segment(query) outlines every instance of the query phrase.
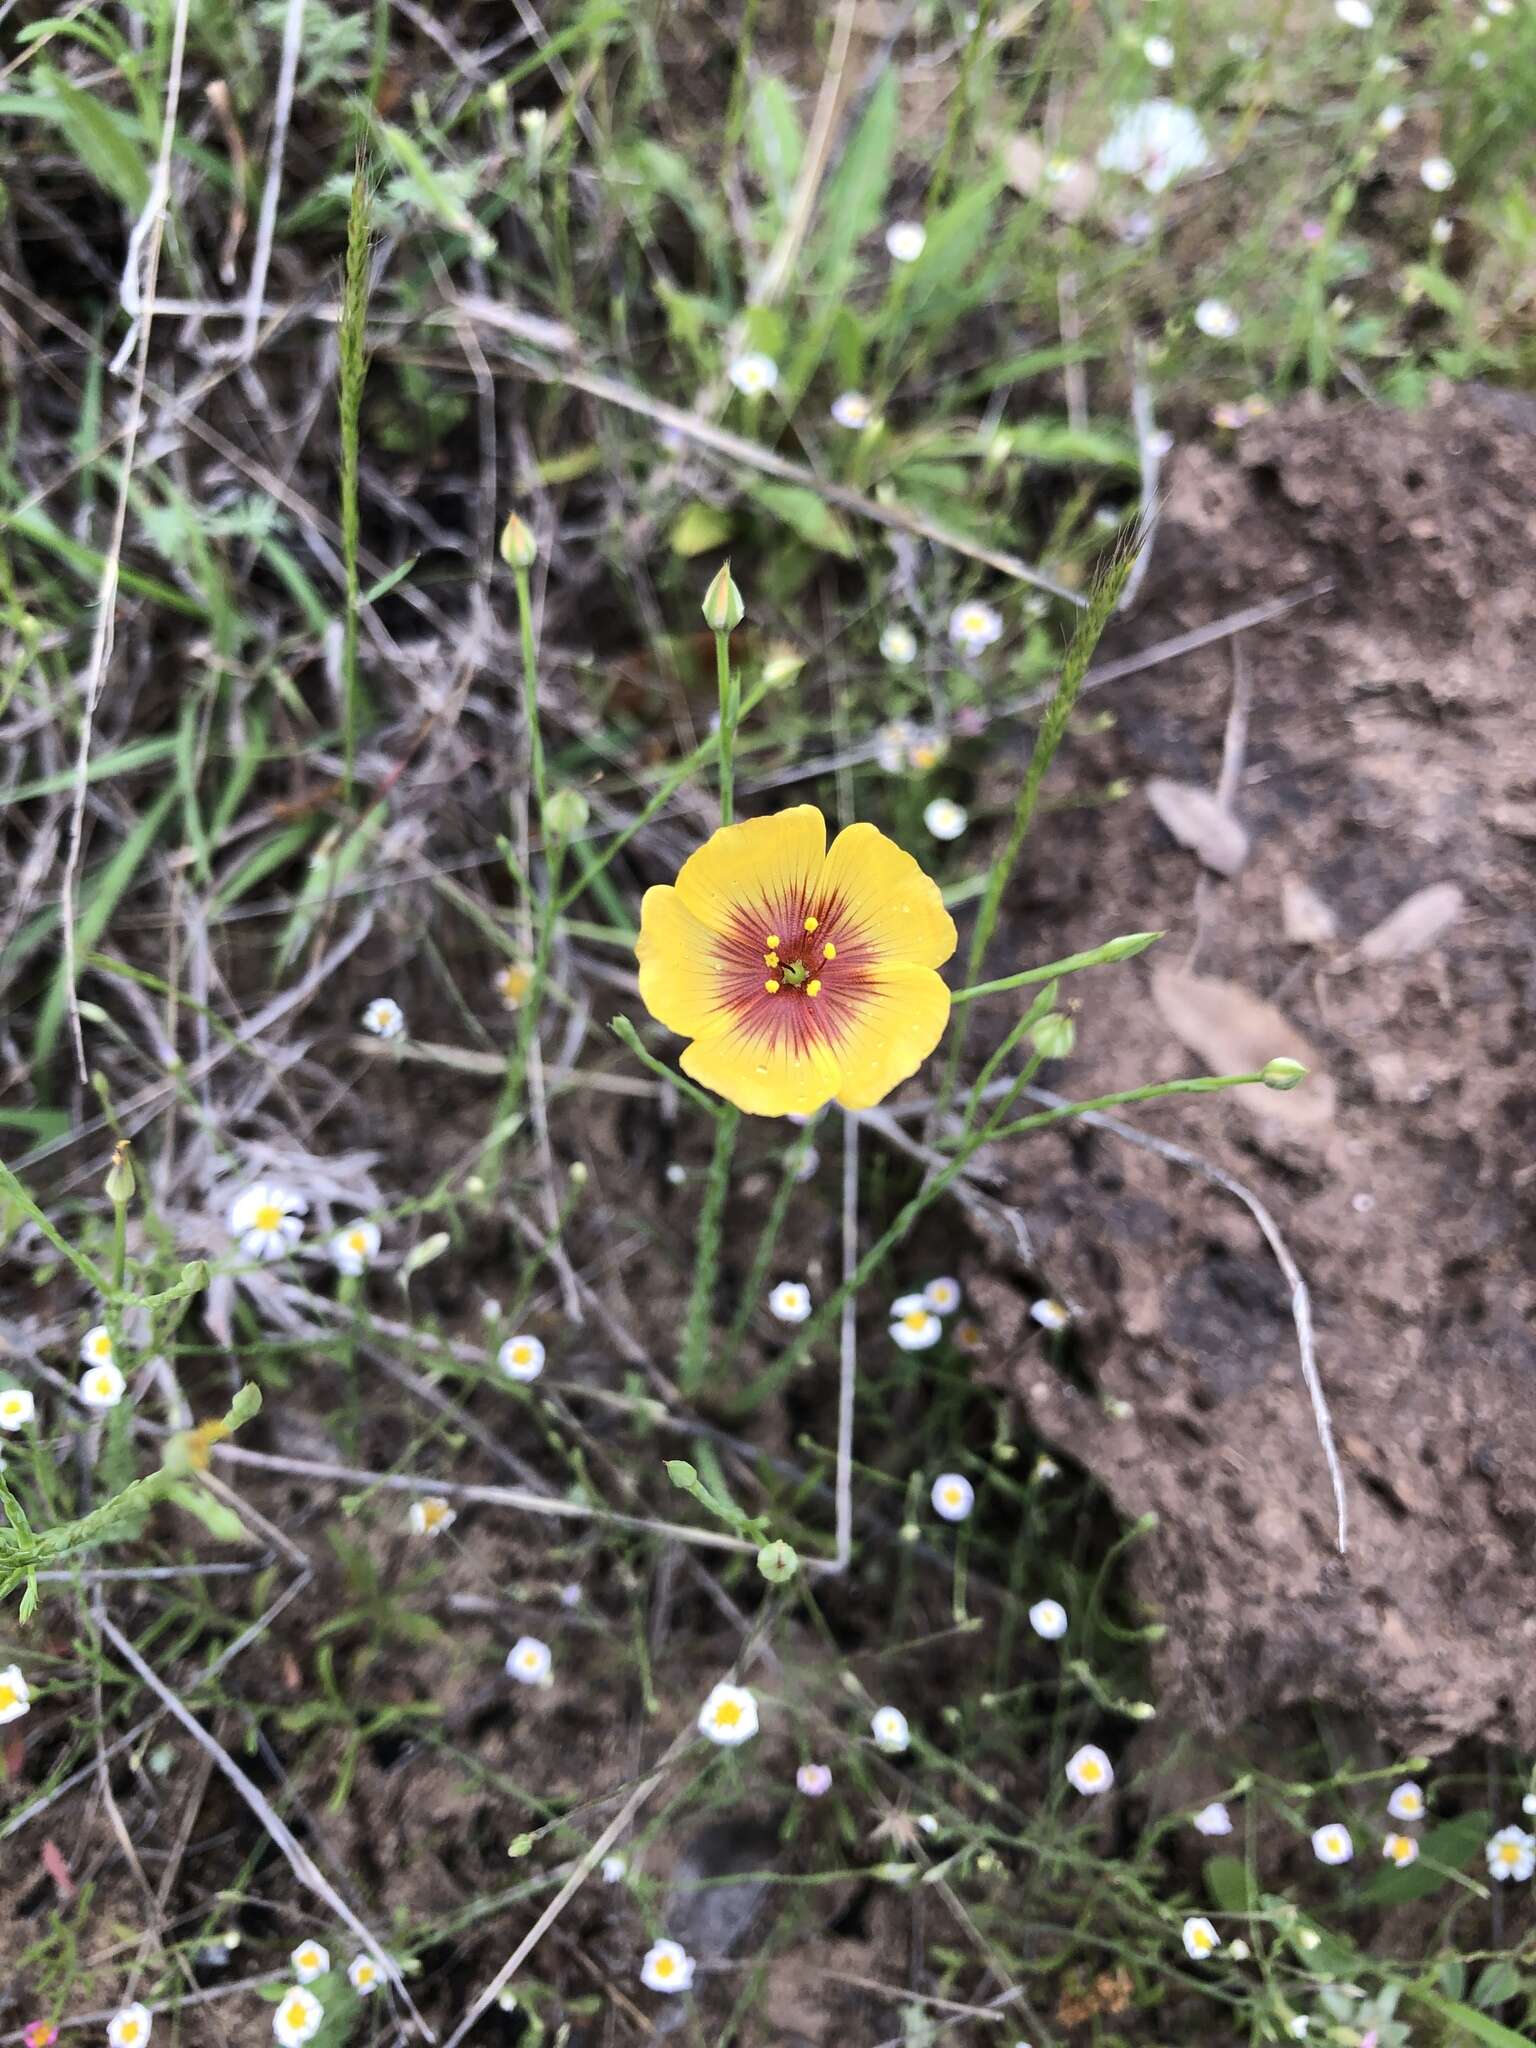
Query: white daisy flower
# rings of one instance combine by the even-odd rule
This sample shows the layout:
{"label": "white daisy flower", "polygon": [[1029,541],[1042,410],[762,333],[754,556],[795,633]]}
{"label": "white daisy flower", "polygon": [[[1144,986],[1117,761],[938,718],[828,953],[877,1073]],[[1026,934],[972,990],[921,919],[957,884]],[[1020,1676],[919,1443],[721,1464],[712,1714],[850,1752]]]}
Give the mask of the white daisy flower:
{"label": "white daisy flower", "polygon": [[966,1520],[971,1513],[974,1503],[974,1489],[970,1481],[962,1475],[954,1473],[943,1473],[936,1478],[931,1489],[931,1501],[935,1512],[946,1522],[957,1523]]}
{"label": "white daisy flower", "polygon": [[910,1729],[906,1716],[894,1706],[886,1705],[876,1710],[871,1719],[871,1732],[876,1745],[884,1754],[893,1755],[905,1752],[910,1747]]}
{"label": "white daisy flower", "polygon": [[619,1883],[627,1872],[627,1860],[622,1854],[611,1853],[603,1857],[600,1867],[601,1878],[604,1883],[610,1885]]}
{"label": "white daisy flower", "polygon": [[758,1733],[759,1719],[755,1697],[748,1689],[721,1681],[713,1689],[701,1708],[697,1720],[698,1730],[716,1744],[731,1747],[738,1746],[752,1739]]}
{"label": "white daisy flower", "polygon": [[445,1498],[438,1496],[425,1496],[411,1501],[408,1513],[408,1525],[413,1534],[433,1538],[445,1531],[457,1520],[456,1511]]}
{"label": "white daisy flower", "polygon": [[1192,1823],[1196,1830],[1203,1835],[1213,1837],[1230,1835],[1233,1831],[1233,1822],[1228,1807],[1223,1802],[1211,1802],[1194,1815]]}
{"label": "white daisy flower", "polygon": [[1041,1327],[1053,1333],[1059,1333],[1067,1328],[1071,1321],[1071,1313],[1067,1306],[1052,1297],[1034,1301],[1029,1311],[1031,1319]]}
{"label": "white daisy flower", "polygon": [[143,2004],[135,2002],[119,2010],[108,2023],[107,2035],[110,2048],[145,2048],[153,2029],[153,2016]]}
{"label": "white daisy flower", "polygon": [[1528,1793],[1522,1797],[1522,1811],[1528,1815],[1536,1815],[1536,1793]]}
{"label": "white daisy flower", "polygon": [[643,1958],[640,1974],[642,1984],[648,1989],[669,1994],[685,1992],[692,1988],[696,1962],[678,1942],[663,1937],[654,1942]]}
{"label": "white daisy flower", "polygon": [[108,1328],[104,1325],[98,1325],[91,1328],[81,1340],[78,1355],[81,1362],[86,1365],[110,1365],[115,1362],[113,1342]]}
{"label": "white daisy flower", "polygon": [[844,391],[834,400],[830,409],[830,415],[835,424],[850,430],[861,430],[869,425],[874,416],[873,403],[863,394],[856,391]]}
{"label": "white daisy flower", "polygon": [[1400,1833],[1390,1833],[1383,1840],[1382,1853],[1384,1857],[1399,1868],[1410,1866],[1419,1856],[1419,1843],[1414,1837]]}
{"label": "white daisy flower", "polygon": [[349,1277],[359,1277],[377,1255],[381,1244],[381,1234],[377,1225],[367,1219],[359,1219],[335,1233],[331,1239],[329,1249],[332,1262],[338,1272]]}
{"label": "white daisy flower", "polygon": [[1442,193],[1450,189],[1455,181],[1455,169],[1449,160],[1440,156],[1433,156],[1423,160],[1419,167],[1419,176],[1423,185],[1432,192]]}
{"label": "white daisy flower", "polygon": [[369,1003],[362,1014],[361,1023],[364,1030],[385,1040],[399,1039],[405,1035],[406,1023],[404,1013],[399,1004],[391,998],[381,997]]}
{"label": "white daisy flower", "polygon": [[0,1726],[21,1717],[30,1711],[30,1694],[25,1678],[19,1667],[13,1664],[0,1671]]}
{"label": "white daisy flower", "polygon": [[1311,1845],[1317,1860],[1328,1865],[1341,1865],[1350,1861],[1354,1853],[1352,1839],[1347,1828],[1339,1823],[1328,1823],[1315,1830],[1311,1837]]}
{"label": "white daisy flower", "polygon": [[1047,1598],[1035,1603],[1029,1610],[1029,1621],[1035,1632],[1045,1640],[1058,1640],[1066,1634],[1069,1622],[1066,1610],[1057,1600]]}
{"label": "white daisy flower", "polygon": [[1196,1961],[1207,1959],[1221,1944],[1220,1936],[1211,1921],[1206,1917],[1194,1916],[1186,1919],[1183,1924],[1182,1933],[1183,1944],[1188,1955]]}
{"label": "white daisy flower", "polygon": [[1170,39],[1161,35],[1152,35],[1145,39],[1142,46],[1142,53],[1147,62],[1156,69],[1168,69],[1174,64],[1176,52]]}
{"label": "white daisy flower", "polygon": [[497,1360],[501,1369],[510,1379],[525,1383],[536,1380],[542,1372],[546,1357],[545,1346],[536,1336],[520,1334],[509,1338],[500,1347]]}
{"label": "white daisy flower", "polygon": [[0,1390],[0,1430],[14,1433],[35,1420],[35,1397],[29,1389],[10,1387]]}
{"label": "white daisy flower", "polygon": [[1374,23],[1373,8],[1364,0],[1335,0],[1334,13],[1343,24],[1361,31],[1368,30]]}
{"label": "white daisy flower", "polygon": [[1003,633],[1003,619],[996,609],[978,601],[969,601],[954,608],[950,617],[948,630],[951,641],[965,654],[979,653],[996,642]]}
{"label": "white daisy flower", "polygon": [[1162,192],[1186,174],[1202,169],[1211,159],[1211,151],[1198,118],[1191,110],[1164,98],[1154,98],[1122,113],[1097,155],[1098,168],[1134,177],[1150,193]]}
{"label": "white daisy flower", "polygon": [[352,1988],[361,1996],[367,1996],[377,1989],[383,1974],[381,1968],[374,1958],[366,1954],[358,1954],[349,1965],[347,1975]]}
{"label": "white daisy flower", "polygon": [[115,1364],[107,1364],[88,1371],[79,1382],[77,1394],[83,1405],[92,1410],[102,1411],[115,1407],[122,1399],[127,1387],[123,1375]]}
{"label": "white daisy flower", "polygon": [[1526,1882],[1536,1870],[1536,1836],[1516,1826],[1510,1826],[1496,1832],[1487,1842],[1485,1851],[1490,1875],[1497,1882]]}
{"label": "white daisy flower", "polygon": [[901,263],[913,263],[921,256],[926,242],[926,231],[921,223],[907,220],[891,222],[885,233],[885,246],[892,259]]}
{"label": "white daisy flower", "polygon": [[521,1684],[531,1686],[546,1686],[551,1682],[552,1654],[548,1645],[540,1639],[530,1636],[523,1636],[515,1643],[505,1661],[505,1673]]}
{"label": "white daisy flower", "polygon": [[1406,117],[1404,108],[1396,103],[1392,103],[1383,108],[1378,115],[1374,124],[1377,132],[1384,137],[1389,137],[1397,133],[1402,126]]}
{"label": "white daisy flower", "polygon": [[1423,1818],[1426,1808],[1422,1785],[1415,1781],[1403,1781],[1393,1788],[1387,1802],[1387,1812],[1392,1818],[1402,1821],[1411,1821]]}
{"label": "white daisy flower", "polygon": [[883,772],[892,775],[902,773],[906,768],[908,751],[914,737],[913,728],[906,720],[889,722],[876,733],[876,762]]}
{"label": "white daisy flower", "polygon": [[286,1991],[273,2012],[272,2030],[280,2048],[303,2048],[317,2033],[324,2017],[323,2008],[314,1993],[301,1986],[293,1986]]}
{"label": "white daisy flower", "polygon": [[1202,333],[1211,338],[1226,340],[1236,335],[1241,325],[1240,318],[1234,309],[1224,302],[1213,298],[1200,301],[1194,312],[1195,325]]}
{"label": "white daisy flower", "polygon": [[306,1939],[291,1953],[290,1962],[297,1980],[301,1984],[307,1984],[330,1971],[330,1954],[321,1943],[312,1939]]}
{"label": "white daisy flower", "polygon": [[505,1008],[511,1012],[520,1009],[528,994],[533,982],[533,969],[527,963],[512,961],[499,968],[493,978],[493,984]]}
{"label": "white daisy flower", "polygon": [[1454,222],[1446,216],[1438,216],[1432,224],[1430,230],[1430,239],[1433,246],[1442,247],[1451,241],[1454,231]]}
{"label": "white daisy flower", "polygon": [[968,825],[968,814],[962,806],[948,798],[941,797],[933,800],[925,807],[923,815],[926,828],[934,838],[944,842],[954,841],[964,834]]}
{"label": "white daisy flower", "polygon": [[803,1282],[783,1281],[776,1285],[770,1293],[768,1305],[771,1313],[776,1319],[789,1324],[797,1324],[806,1320],[812,1312],[812,1301],[808,1287]]}
{"label": "white daisy flower", "polygon": [[296,1245],[303,1232],[303,1218],[308,1212],[307,1200],[277,1185],[257,1183],[238,1196],[228,1212],[228,1227],[246,1258],[269,1262],[285,1256]]}
{"label": "white daisy flower", "polygon": [[1069,1782],[1081,1795],[1093,1796],[1108,1790],[1114,1783],[1114,1769],[1109,1759],[1099,1746],[1088,1744],[1079,1748],[1067,1762],[1065,1772]]}
{"label": "white daisy flower", "polygon": [[1061,1472],[1059,1464],[1047,1454],[1039,1453],[1032,1469],[1032,1479],[1038,1483],[1046,1483],[1059,1477]]}
{"label": "white daisy flower", "polygon": [[800,1793],[809,1798],[820,1798],[830,1790],[833,1781],[831,1769],[823,1763],[805,1762],[797,1768],[795,1783]]}
{"label": "white daisy flower", "polygon": [[938,1342],[943,1333],[943,1322],[930,1308],[921,1294],[900,1297],[893,1305],[891,1311],[890,1333],[899,1348],[908,1351],[925,1350]]}
{"label": "white daisy flower", "polygon": [[907,666],[916,658],[917,644],[915,636],[908,626],[897,620],[886,625],[881,634],[879,644],[879,652],[886,661],[897,666]]}
{"label": "white daisy flower", "polygon": [[777,365],[773,359],[762,353],[750,352],[734,359],[729,365],[727,374],[730,382],[738,392],[747,397],[757,397],[772,392],[777,385],[779,373]]}
{"label": "white daisy flower", "polygon": [[952,1277],[942,1276],[929,1281],[923,1289],[923,1298],[927,1305],[940,1315],[949,1314],[960,1305],[962,1293],[960,1283]]}

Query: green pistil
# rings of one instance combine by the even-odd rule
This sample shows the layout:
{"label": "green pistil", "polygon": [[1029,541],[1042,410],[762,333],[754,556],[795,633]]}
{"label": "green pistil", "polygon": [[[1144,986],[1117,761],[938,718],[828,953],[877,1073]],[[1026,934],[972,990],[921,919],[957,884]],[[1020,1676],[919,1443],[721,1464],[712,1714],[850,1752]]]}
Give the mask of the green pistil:
{"label": "green pistil", "polygon": [[778,969],[779,977],[783,983],[797,988],[803,985],[807,979],[808,971],[803,963],[793,963]]}

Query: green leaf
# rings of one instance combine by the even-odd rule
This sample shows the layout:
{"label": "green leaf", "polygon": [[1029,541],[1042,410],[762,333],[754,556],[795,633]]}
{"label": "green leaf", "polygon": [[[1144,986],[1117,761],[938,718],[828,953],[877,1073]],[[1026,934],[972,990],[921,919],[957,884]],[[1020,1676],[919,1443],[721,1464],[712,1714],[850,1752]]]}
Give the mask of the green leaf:
{"label": "green leaf", "polygon": [[729,538],[733,524],[729,513],[720,508],[696,501],[686,506],[675,521],[669,537],[672,551],[684,559],[689,559],[717,548]]}
{"label": "green leaf", "polygon": [[801,167],[804,150],[804,138],[795,104],[783,81],[770,73],[760,77],[749,102],[746,140],[752,168],[780,216],[787,211]]}
{"label": "green leaf", "polygon": [[1204,1880],[1213,1903],[1223,1912],[1242,1915],[1255,1911],[1255,1898],[1247,1866],[1242,1859],[1227,1854],[1208,1858],[1204,1866]]}
{"label": "green leaf", "polygon": [[1088,463],[1126,470],[1135,474],[1139,469],[1139,454],[1131,437],[1109,427],[1074,428],[1064,421],[1033,419],[1010,424],[1006,430],[1014,452],[1038,463],[1066,466]]}
{"label": "green leaf", "polygon": [[239,1516],[195,1483],[176,1482],[166,1489],[167,1497],[201,1523],[217,1542],[234,1543],[242,1541],[246,1532]]}
{"label": "green leaf", "polygon": [[407,192],[419,209],[456,234],[465,238],[476,256],[483,261],[496,252],[494,238],[471,215],[454,188],[455,181],[434,166],[412,136],[393,124],[380,122],[377,127],[378,136],[398,164]]}
{"label": "green leaf", "polygon": [[835,554],[845,559],[853,559],[857,553],[851,535],[838,517],[813,490],[802,486],[760,481],[751,486],[751,495],[802,540],[816,550]]}
{"label": "green leaf", "polygon": [[[178,794],[174,785],[166,788],[125,839],[119,849],[92,880],[79,905],[75,933],[76,952],[81,958],[95,947],[120,900],[137,875]],[[61,958],[39,1015],[33,1046],[33,1065],[45,1066],[52,1057],[65,1015],[69,985],[66,961]]]}
{"label": "green leaf", "polygon": [[138,125],[45,65],[34,68],[33,79],[50,103],[50,116],[86,170],[136,214],[143,209],[149,197],[151,177],[138,137]]}
{"label": "green leaf", "polygon": [[1522,1988],[1522,1980],[1519,1973],[1506,1959],[1500,1958],[1488,1963],[1481,1972],[1475,1989],[1473,2002],[1480,2011],[1487,2011],[1518,1996]]}
{"label": "green leaf", "polygon": [[880,219],[886,202],[897,132],[899,93],[895,66],[885,69],[839,167],[825,187],[820,216],[825,224],[815,251],[812,268],[823,276],[835,276],[845,268],[857,243]]}
{"label": "green leaf", "polygon": [[987,242],[1000,185],[991,182],[969,190],[926,224],[926,239],[921,255],[907,272],[906,293],[909,310],[943,294],[951,293]]}
{"label": "green leaf", "polygon": [[1405,266],[1403,279],[1411,287],[1415,287],[1435,306],[1453,318],[1462,318],[1469,308],[1466,295],[1444,271],[1435,265],[1416,263]]}
{"label": "green leaf", "polygon": [[1501,2023],[1465,2004],[1447,1999],[1425,1986],[1411,1985],[1405,1988],[1407,1996],[1473,2036],[1489,2048],[1530,2048],[1529,2038],[1518,2034]]}
{"label": "green leaf", "polygon": [[1387,1867],[1379,1870],[1363,1889],[1362,1897],[1371,1903],[1398,1904],[1428,1897],[1452,1881],[1446,1871],[1462,1869],[1474,1859],[1487,1837],[1491,1822],[1487,1810],[1475,1810],[1431,1828],[1421,1840],[1419,1860],[1403,1868]]}

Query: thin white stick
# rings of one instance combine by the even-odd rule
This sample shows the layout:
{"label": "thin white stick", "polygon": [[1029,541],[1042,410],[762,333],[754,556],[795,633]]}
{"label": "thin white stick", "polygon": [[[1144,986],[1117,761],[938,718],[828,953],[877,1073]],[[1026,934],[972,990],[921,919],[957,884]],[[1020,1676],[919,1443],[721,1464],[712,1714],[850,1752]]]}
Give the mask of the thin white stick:
{"label": "thin white stick", "polygon": [[423,2039],[434,2043],[437,2037],[416,2009],[397,1967],[378,1940],[341,1897],[252,1780],[160,1678],[104,1612],[98,1618],[98,1627],[121,1657],[227,1777],[284,1856],[300,1883],[309,1888],[364,1946],[391,1982]]}
{"label": "thin white stick", "polygon": [[[190,0],[177,0],[169,62],[160,147],[145,213],[148,217],[143,289],[134,315],[137,325],[137,353],[112,524],[97,594],[96,620],[85,684],[85,701],[76,756],[67,853],[61,889],[67,1009],[81,1084],[89,1081],[77,991],[76,894],[82,847],[88,765],[97,708],[114,645],[120,563],[134,463],[148,375],[148,356],[169,188],[169,170],[179,104]],[[142,214],[134,237],[145,224]]]}
{"label": "thin white stick", "polygon": [[249,282],[245,296],[240,345],[242,355],[251,356],[255,351],[274,240],[286,144],[303,36],[304,0],[287,0],[266,177],[263,190]]}

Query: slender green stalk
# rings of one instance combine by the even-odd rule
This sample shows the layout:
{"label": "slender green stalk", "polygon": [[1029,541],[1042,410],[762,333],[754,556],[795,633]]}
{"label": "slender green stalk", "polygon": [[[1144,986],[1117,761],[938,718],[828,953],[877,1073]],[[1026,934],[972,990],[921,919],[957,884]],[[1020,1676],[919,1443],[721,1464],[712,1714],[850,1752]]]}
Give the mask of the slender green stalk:
{"label": "slender green stalk", "polygon": [[360,526],[358,484],[360,449],[360,411],[367,366],[365,349],[370,245],[370,186],[366,156],[360,148],[356,161],[350,201],[339,330],[339,410],[341,533],[345,583],[342,661],[344,774],[343,799],[350,804],[353,798],[359,703],[358,673],[359,565]]}
{"label": "slender green stalk", "polygon": [[529,570],[519,565],[514,570],[522,653],[524,714],[528,738],[531,777],[537,804],[537,815],[542,824],[547,793],[546,770],[538,703],[537,657],[533,629]]}
{"label": "slender green stalk", "polygon": [[1162,937],[1161,931],[1126,935],[1108,942],[1103,946],[1003,978],[954,991],[951,995],[952,1007],[978,998],[1038,984],[1069,973],[1100,965],[1111,964],[1136,956]]}
{"label": "slender green stalk", "polygon": [[[1054,1008],[1059,984],[1053,981],[1046,984],[984,1064],[968,1096],[962,1122],[961,1138],[975,1125],[982,1109],[985,1090],[995,1074],[1034,1025]],[[1027,1079],[1031,1079],[1041,1062],[1038,1056],[1028,1063]]]}
{"label": "slender green stalk", "polygon": [[1262,1073],[1252,1072],[1237,1075],[1194,1078],[1161,1083],[1069,1104],[999,1127],[994,1121],[969,1135],[953,1159],[929,1177],[860,1260],[851,1276],[825,1301],[775,1363],[743,1397],[738,1407],[749,1412],[763,1403],[797,1370],[813,1348],[834,1326],[845,1300],[868,1282],[925,1211],[951,1185],[974,1154],[989,1143],[1016,1136],[1090,1112],[1181,1094],[1210,1092],[1264,1081]]}
{"label": "slender green stalk", "polygon": [[[1059,683],[1044,713],[1004,847],[993,862],[968,951],[965,977],[968,990],[974,994],[1000,915],[1002,901],[1035,815],[1040,787],[1063,737],[1095,648],[1112,614],[1135,559],[1134,545],[1122,550],[1098,583],[1069,643]],[[969,1023],[969,1011],[963,1012],[958,1028],[953,1031],[936,1115],[941,1118],[954,1092]]]}
{"label": "slender green stalk", "polygon": [[716,1100],[654,1055],[643,1045],[633,1024],[628,1018],[621,1015],[612,1018],[610,1028],[626,1047],[658,1078],[675,1088],[711,1116],[716,1115],[721,1105]]}
{"label": "slender green stalk", "polygon": [[741,1114],[731,1105],[717,1105],[716,1112],[715,1142],[696,1238],[694,1270],[679,1368],[679,1386],[687,1398],[696,1394],[707,1376],[711,1311],[716,1281],[724,1208],[729,1184],[730,1168]]}
{"label": "slender green stalk", "polygon": [[719,751],[720,819],[722,826],[733,823],[733,748],[736,717],[733,699],[733,686],[727,632],[715,632],[719,710]]}
{"label": "slender green stalk", "polygon": [[727,1361],[734,1361],[754,1311],[762,1301],[777,1242],[799,1182],[800,1173],[812,1146],[815,1126],[806,1126],[785,1155],[780,1181],[755,1249],[752,1265],[730,1328],[726,1350]]}

